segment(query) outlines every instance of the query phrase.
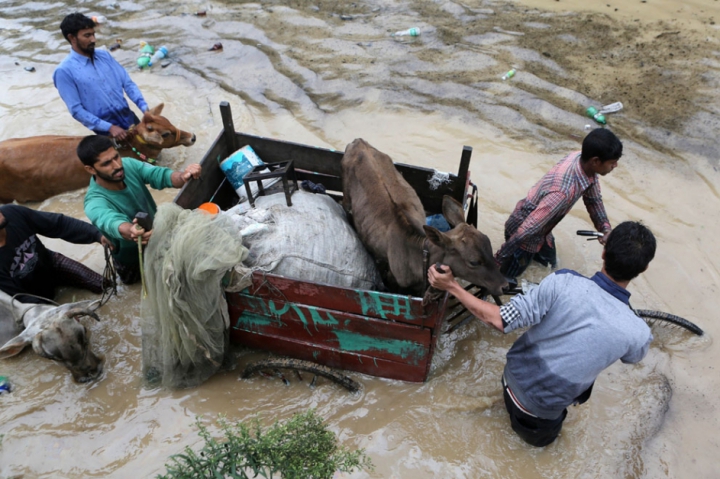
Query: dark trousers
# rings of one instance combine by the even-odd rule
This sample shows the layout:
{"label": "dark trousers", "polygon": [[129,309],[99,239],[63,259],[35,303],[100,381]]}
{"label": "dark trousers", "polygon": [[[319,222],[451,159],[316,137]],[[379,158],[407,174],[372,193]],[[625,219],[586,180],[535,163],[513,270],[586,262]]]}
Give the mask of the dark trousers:
{"label": "dark trousers", "polygon": [[500,265],[500,272],[507,278],[514,279],[521,275],[527,268],[531,261],[535,260],[544,266],[550,265],[554,269],[557,265],[557,255],[556,248],[544,242],[542,247],[539,252],[535,253],[528,252],[519,248]]}
{"label": "dark trousers", "polygon": [[124,284],[133,284],[138,282],[141,278],[140,265],[128,265],[118,262],[113,256],[112,259],[116,272],[120,279]]}
{"label": "dark trousers", "polygon": [[503,380],[503,389],[505,405],[510,417],[512,429],[527,443],[536,447],[543,447],[548,445],[555,441],[561,431],[563,422],[567,415],[567,409],[564,410],[560,417],[551,420],[535,417],[526,413],[516,406],[509,394],[508,389]]}
{"label": "dark trousers", "polygon": [[54,280],[56,285],[61,286],[70,286],[88,290],[94,293],[103,293],[103,277],[99,274],[84,265],[61,254],[56,252],[51,252],[52,262],[54,273]]}

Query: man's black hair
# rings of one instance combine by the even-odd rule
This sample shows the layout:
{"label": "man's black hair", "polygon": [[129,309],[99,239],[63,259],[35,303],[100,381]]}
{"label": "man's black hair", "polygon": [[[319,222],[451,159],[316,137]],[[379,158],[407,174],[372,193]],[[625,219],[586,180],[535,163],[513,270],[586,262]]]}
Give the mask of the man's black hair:
{"label": "man's black hair", "polygon": [[77,148],[77,154],[81,162],[85,165],[93,167],[98,160],[99,155],[110,148],[115,146],[109,137],[101,135],[90,135],[81,140]]}
{"label": "man's black hair", "polygon": [[92,19],[80,13],[73,13],[66,16],[61,23],[60,27],[63,35],[68,42],[70,42],[69,36],[70,34],[77,36],[78,32],[83,29],[94,28],[95,24]]}
{"label": "man's black hair", "polygon": [[620,224],[612,230],[605,246],[605,270],[610,277],[617,281],[628,281],[633,279],[645,270],[654,257],[656,250],[656,240],[650,229],[638,222],[627,221]]}
{"label": "man's black hair", "polygon": [[609,130],[602,128],[597,128],[589,133],[583,140],[581,158],[583,161],[587,161],[595,157],[599,158],[601,162],[618,159],[622,156],[623,147],[622,142],[618,139],[616,135]]}

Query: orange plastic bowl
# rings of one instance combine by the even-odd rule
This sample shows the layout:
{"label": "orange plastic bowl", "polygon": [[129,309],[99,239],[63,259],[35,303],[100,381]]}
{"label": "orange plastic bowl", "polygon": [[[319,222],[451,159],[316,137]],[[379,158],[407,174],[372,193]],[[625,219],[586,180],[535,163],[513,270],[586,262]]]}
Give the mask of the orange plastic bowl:
{"label": "orange plastic bowl", "polygon": [[217,214],[221,211],[219,206],[217,204],[209,202],[207,202],[202,204],[197,208],[200,210],[208,213],[212,215],[216,215]]}

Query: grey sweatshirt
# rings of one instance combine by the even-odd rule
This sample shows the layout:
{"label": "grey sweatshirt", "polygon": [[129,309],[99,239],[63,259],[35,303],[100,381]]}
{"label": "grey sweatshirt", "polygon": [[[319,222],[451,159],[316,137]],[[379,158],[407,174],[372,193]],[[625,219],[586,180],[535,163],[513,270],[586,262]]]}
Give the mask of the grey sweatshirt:
{"label": "grey sweatshirt", "polygon": [[553,419],[558,417],[566,407],[576,402],[580,396],[592,386],[599,373],[619,359],[625,363],[638,363],[647,353],[653,337],[647,325],[629,306],[630,293],[599,272],[589,279],[571,270],[560,270],[544,279],[537,288],[524,295],[517,296],[500,309],[505,333],[520,328],[531,326],[513,345],[507,354],[507,361],[504,373],[506,382],[524,408],[540,418]]}

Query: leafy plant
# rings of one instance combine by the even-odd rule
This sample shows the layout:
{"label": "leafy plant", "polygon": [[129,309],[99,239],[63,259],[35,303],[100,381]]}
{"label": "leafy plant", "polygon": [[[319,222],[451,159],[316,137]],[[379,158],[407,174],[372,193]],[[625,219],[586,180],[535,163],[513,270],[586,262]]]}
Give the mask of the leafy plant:
{"label": "leafy plant", "polygon": [[231,424],[222,416],[217,420],[225,438],[219,441],[213,438],[207,428],[197,418],[196,423],[200,436],[206,443],[197,454],[189,446],[185,448],[184,453],[171,456],[164,475],[158,475],[157,479],[173,479],[218,478],[247,479],[260,476],[266,479],[281,477],[285,479],[330,479],[336,471],[349,472],[355,469],[372,469],[373,465],[362,449],[353,452],[337,444],[337,439],[333,432],[329,431],[321,418],[312,409],[305,413],[300,413],[283,423],[278,422],[264,430],[256,416],[248,425],[241,422]]}

